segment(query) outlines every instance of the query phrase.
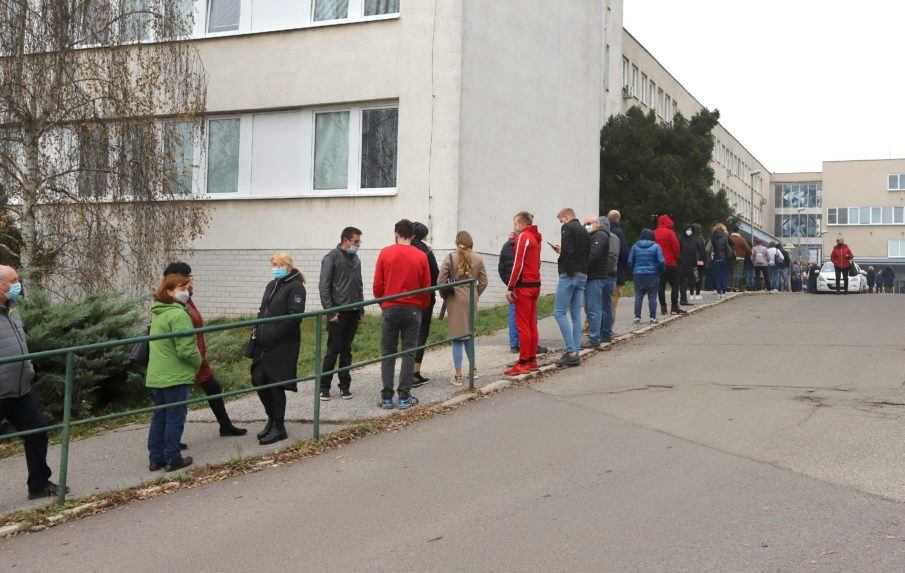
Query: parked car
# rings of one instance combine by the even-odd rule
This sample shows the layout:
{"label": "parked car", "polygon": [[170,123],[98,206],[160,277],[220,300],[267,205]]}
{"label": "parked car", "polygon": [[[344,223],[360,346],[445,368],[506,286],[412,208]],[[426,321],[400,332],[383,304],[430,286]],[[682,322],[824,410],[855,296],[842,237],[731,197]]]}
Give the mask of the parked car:
{"label": "parked car", "polygon": [[[817,293],[836,292],[836,282],[835,269],[832,262],[825,262],[820,270],[817,280]],[[848,293],[863,293],[868,291],[866,271],[862,270],[860,266],[853,261],[849,270]]]}

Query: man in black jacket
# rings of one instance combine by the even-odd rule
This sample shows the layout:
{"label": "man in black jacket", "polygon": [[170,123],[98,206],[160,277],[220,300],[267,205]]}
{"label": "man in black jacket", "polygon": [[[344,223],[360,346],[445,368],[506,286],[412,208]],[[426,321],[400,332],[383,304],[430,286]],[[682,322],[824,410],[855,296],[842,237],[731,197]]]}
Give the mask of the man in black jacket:
{"label": "man in black jacket", "polygon": [[[419,222],[413,222],[414,237],[411,244],[427,255],[431,278],[431,286],[436,286],[439,273],[439,267],[431,246],[424,241],[429,233],[427,226]],[[418,346],[425,345],[429,336],[432,319],[436,301],[436,292],[432,291],[430,295],[431,299],[430,305],[422,311],[418,341]],[[411,388],[418,388],[430,381],[421,374],[421,370],[425,349],[421,348],[416,352],[412,384]]]}
{"label": "man in black jacket", "polygon": [[[515,255],[515,241],[517,236],[513,231],[509,236],[508,240],[504,243],[500,252],[498,266],[499,275],[504,285],[508,285],[514,263]],[[510,349],[512,353],[519,353],[519,338],[515,318],[515,304],[509,304],[509,321],[508,319]]]}
{"label": "man in black jacket", "polygon": [[607,217],[610,223],[610,230],[611,234],[619,238],[620,246],[616,282],[616,286],[613,293],[612,300],[612,311],[614,317],[622,294],[622,288],[626,281],[630,273],[628,266],[629,245],[628,245],[625,234],[621,226],[621,213],[617,210],[610,210]]}
{"label": "man in black jacket", "polygon": [[582,345],[587,348],[596,348],[602,343],[603,308],[604,286],[609,277],[608,268],[610,245],[610,232],[602,229],[597,217],[589,217],[584,220],[585,228],[589,233],[590,244],[589,248],[588,267],[585,308],[589,323],[589,341]]}
{"label": "man in black jacket", "polygon": [[[363,302],[363,283],[360,259],[357,254],[361,244],[362,231],[354,227],[347,227],[342,231],[340,244],[322,259],[319,287],[322,309],[328,309]],[[338,360],[340,368],[348,368],[352,362],[352,345],[363,312],[362,308],[337,312],[329,316],[327,326],[328,333],[327,350],[323,361],[322,372],[327,373],[322,376],[320,382],[321,400],[330,400],[330,392],[333,375],[329,373],[335,369]],[[338,373],[340,393],[343,399],[351,399],[351,370],[345,370]]]}
{"label": "man in black jacket", "polygon": [[692,288],[692,299],[694,296],[694,286],[696,283],[695,271],[699,263],[703,261],[703,251],[704,247],[703,242],[697,234],[693,225],[687,225],[684,231],[680,238],[680,259],[679,264],[680,296],[680,305],[689,305],[688,289]]}
{"label": "man in black jacket", "polygon": [[555,300],[555,317],[565,343],[566,350],[559,362],[559,366],[570,367],[581,365],[579,355],[582,331],[581,311],[584,304],[584,297],[587,284],[588,260],[590,245],[589,233],[576,217],[573,209],[565,208],[559,212],[558,219],[561,224],[561,244],[552,248],[559,254],[558,266],[559,278]]}

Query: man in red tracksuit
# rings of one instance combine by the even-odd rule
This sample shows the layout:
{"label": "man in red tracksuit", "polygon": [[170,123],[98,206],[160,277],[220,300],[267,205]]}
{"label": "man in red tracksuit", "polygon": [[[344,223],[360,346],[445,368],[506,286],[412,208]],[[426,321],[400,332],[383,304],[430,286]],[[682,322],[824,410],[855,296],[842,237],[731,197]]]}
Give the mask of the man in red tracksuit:
{"label": "man in red tracksuit", "polygon": [[541,255],[541,242],[542,238],[537,226],[533,225],[533,216],[526,212],[519,212],[514,219],[514,228],[518,236],[516,240],[513,267],[508,283],[507,300],[515,306],[517,328],[519,335],[520,360],[504,374],[508,376],[517,376],[529,373],[537,370],[537,349],[539,340],[537,320],[537,303],[540,295],[541,279],[540,269]]}
{"label": "man in red tracksuit", "polygon": [[661,277],[659,288],[659,300],[661,308],[661,312],[664,316],[668,314],[665,295],[666,284],[670,284],[671,292],[670,300],[672,314],[687,314],[679,305],[679,280],[678,266],[680,255],[680,244],[674,229],[674,223],[668,215],[661,215],[658,219],[658,225],[654,234],[656,243],[661,247],[665,261],[665,270]]}

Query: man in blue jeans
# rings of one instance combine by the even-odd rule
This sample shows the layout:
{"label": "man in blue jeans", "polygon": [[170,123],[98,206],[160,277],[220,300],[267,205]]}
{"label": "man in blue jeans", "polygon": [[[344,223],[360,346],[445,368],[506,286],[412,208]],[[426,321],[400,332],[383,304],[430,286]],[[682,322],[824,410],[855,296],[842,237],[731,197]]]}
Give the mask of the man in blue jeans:
{"label": "man in blue jeans", "polygon": [[559,212],[558,219],[561,224],[561,243],[552,247],[559,255],[558,265],[559,279],[555,299],[555,316],[567,349],[557,364],[562,367],[571,367],[580,365],[579,354],[583,324],[581,318],[581,314],[587,282],[588,263],[590,240],[588,232],[576,217],[573,209],[565,208]]}
{"label": "man in blue jeans", "polygon": [[603,321],[601,331],[601,342],[610,342],[614,334],[613,329],[615,314],[613,303],[613,296],[616,291],[617,285],[619,260],[622,247],[620,237],[611,231],[611,224],[608,217],[604,216],[598,218],[600,230],[608,234],[609,247],[607,259],[607,277],[602,286],[604,298],[602,308]]}
{"label": "man in blue jeans", "polygon": [[607,265],[609,254],[609,233],[601,230],[597,217],[589,217],[584,220],[584,225],[590,239],[587,282],[585,296],[585,307],[589,325],[588,332],[588,341],[581,346],[585,348],[596,348],[602,343],[602,330],[604,323],[603,309],[604,297],[604,283],[608,280]]}
{"label": "man in blue jeans", "polygon": [[[498,271],[503,284],[507,284],[511,275],[515,256],[514,248],[515,246],[516,235],[513,231],[502,247],[499,257],[498,264]],[[509,333],[509,344],[512,353],[519,353],[519,340],[518,331],[516,327],[516,316],[514,304],[509,304],[509,315],[508,319]]]}

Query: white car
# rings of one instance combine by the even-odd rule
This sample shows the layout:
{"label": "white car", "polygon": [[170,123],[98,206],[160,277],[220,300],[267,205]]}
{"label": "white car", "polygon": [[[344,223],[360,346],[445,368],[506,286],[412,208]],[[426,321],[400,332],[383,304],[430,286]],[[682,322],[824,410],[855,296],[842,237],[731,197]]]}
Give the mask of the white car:
{"label": "white car", "polygon": [[[827,293],[836,292],[836,283],[835,268],[832,262],[825,262],[820,270],[817,280],[817,293]],[[861,269],[856,263],[852,262],[852,266],[849,268],[848,293],[863,293],[868,291],[866,272]]]}

